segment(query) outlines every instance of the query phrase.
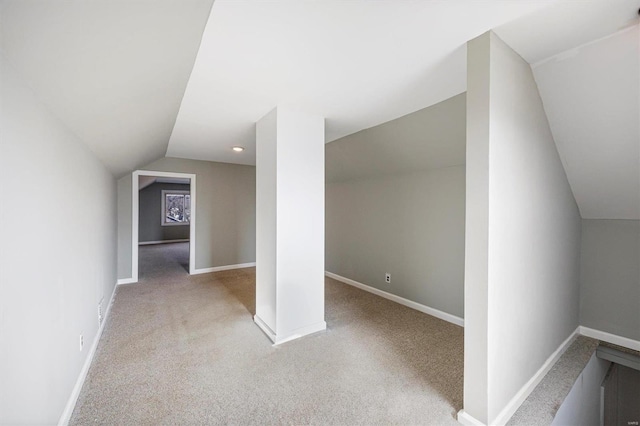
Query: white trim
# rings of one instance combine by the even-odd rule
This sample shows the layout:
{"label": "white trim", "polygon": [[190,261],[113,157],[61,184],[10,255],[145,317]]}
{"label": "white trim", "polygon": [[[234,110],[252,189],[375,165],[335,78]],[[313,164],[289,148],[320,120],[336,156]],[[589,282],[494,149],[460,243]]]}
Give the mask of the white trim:
{"label": "white trim", "polygon": [[138,253],[139,241],[139,176],[150,176],[176,178],[185,178],[190,180],[191,204],[191,216],[189,246],[189,274],[194,274],[195,268],[196,241],[196,227],[197,223],[196,214],[196,174],[157,171],[137,170],[132,173],[132,233],[131,237],[132,247],[132,260],[131,264],[132,270],[132,282],[137,282],[139,277]]}
{"label": "white trim", "polygon": [[272,342],[276,342],[276,336],[274,331],[256,314],[255,316],[254,314],[254,321],[258,326]]}
{"label": "white trim", "polygon": [[296,329],[291,331],[284,337],[279,337],[257,314],[254,317],[254,321],[273,343],[274,346],[280,345],[305,336],[326,330],[326,322],[322,321],[318,323]]}
{"label": "white trim", "polygon": [[464,327],[464,320],[461,318],[439,310],[401,297],[350,279],[327,271],[325,271],[325,276],[329,277],[341,282],[345,283],[387,299],[427,314],[454,324],[459,326]]}
{"label": "white trim", "polygon": [[161,244],[174,243],[183,242],[187,242],[190,240],[188,239],[176,239],[172,240],[165,240],[151,241],[139,242],[139,246],[154,245]]}
{"label": "white trim", "polygon": [[541,381],[570,345],[579,333],[580,327],[577,327],[560,345],[549,357],[539,369],[519,391],[513,397],[491,423],[493,425],[505,425],[530,394]]}
{"label": "white trim", "polygon": [[121,279],[118,279],[116,284],[118,285],[122,285],[131,284],[137,283],[137,280],[135,280],[132,278],[125,278]]}
{"label": "white trim", "polygon": [[610,343],[628,348],[633,350],[640,351],[640,341],[624,337],[606,332],[582,326],[579,326],[580,334],[585,336]]}
{"label": "white trim", "polygon": [[58,426],[65,426],[69,424],[79,396],[87,376],[89,369],[91,365],[104,329],[110,314],[117,290],[117,286],[115,286],[101,324],[98,330],[88,354],[86,358],[77,380],[70,396],[63,412],[58,422]]}
{"label": "white trim", "polygon": [[213,267],[203,268],[196,269],[191,272],[192,275],[209,273],[222,271],[252,267],[256,266],[255,261],[250,263],[236,264]]}
{"label": "white trim", "polygon": [[457,414],[457,418],[458,422],[464,425],[469,426],[485,426],[484,423],[483,423],[463,410],[460,410]]}
{"label": "white trim", "polygon": [[284,336],[286,337],[280,337],[276,336],[274,343],[274,347],[275,346],[297,339],[305,336],[326,330],[326,321],[322,321],[308,326],[301,327],[297,329],[291,331]]}

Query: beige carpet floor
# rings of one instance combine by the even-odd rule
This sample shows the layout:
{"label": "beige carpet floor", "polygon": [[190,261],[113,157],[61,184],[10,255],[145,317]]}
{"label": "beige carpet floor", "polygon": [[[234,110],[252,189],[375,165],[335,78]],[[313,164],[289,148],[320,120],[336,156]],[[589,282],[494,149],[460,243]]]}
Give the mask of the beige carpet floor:
{"label": "beige carpet floor", "polygon": [[101,340],[71,420],[74,425],[103,424],[117,425],[198,424],[330,424],[334,425],[375,424],[456,424],[455,413],[462,408],[463,382],[463,329],[459,327],[333,280],[326,278],[326,319],[329,330],[275,347],[253,322],[255,298],[255,268],[191,276],[185,270],[188,256],[186,243],[140,247],[141,283],[119,287]]}

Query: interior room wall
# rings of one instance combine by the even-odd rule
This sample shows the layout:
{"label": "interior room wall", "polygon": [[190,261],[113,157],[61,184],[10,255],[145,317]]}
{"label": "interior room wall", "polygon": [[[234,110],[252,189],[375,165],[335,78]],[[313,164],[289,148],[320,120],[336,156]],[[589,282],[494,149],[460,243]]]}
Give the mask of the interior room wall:
{"label": "interior room wall", "polygon": [[162,226],[161,222],[162,218],[162,190],[186,191],[190,191],[190,185],[186,184],[160,183],[153,183],[139,191],[139,242],[150,242],[185,239],[189,239],[189,224],[168,226]]}
{"label": "interior room wall", "polygon": [[124,279],[131,278],[132,274],[132,267],[131,263],[132,255],[132,174],[130,173],[117,180],[117,276],[119,280]]}
{"label": "interior room wall", "polygon": [[[0,54],[1,77],[0,180],[13,183],[3,186],[0,213],[0,227],[4,240],[0,247],[0,403],[0,424],[56,424],[60,419],[98,332],[98,304],[102,301],[104,311],[112,296],[116,280],[116,180],[88,148],[60,121],[55,117]],[[79,344],[81,333],[85,342],[82,351]]]}
{"label": "interior room wall", "polygon": [[[578,327],[580,228],[580,215],[554,142],[530,65],[490,31],[468,43],[467,142],[467,227],[475,232],[467,232],[465,299],[465,321],[479,326],[465,328],[465,379],[464,408],[467,413],[486,424],[503,421],[518,407],[513,399]],[[485,188],[472,187],[474,181]]]}
{"label": "interior room wall", "polygon": [[[326,185],[326,267],[328,271],[458,317],[463,317],[464,235],[465,169],[463,165],[441,169],[331,183]],[[385,282],[385,273],[391,273],[391,284]]]}
{"label": "interior room wall", "polygon": [[582,219],[582,232],[580,274],[580,325],[593,329],[640,341],[640,220],[616,220]]}
{"label": "interior room wall", "polygon": [[[251,166],[174,158],[163,158],[139,168],[143,170],[174,172],[196,174],[197,207],[196,218],[196,269],[255,262],[255,204],[256,200],[255,185],[255,167]],[[118,181],[118,200],[123,201],[118,206],[119,225],[118,238],[120,245],[131,244],[131,227],[126,218],[131,216],[131,176],[127,175]],[[118,253],[118,279],[131,278],[131,249]]]}
{"label": "interior room wall", "polygon": [[[463,317],[463,303],[465,208],[465,95],[461,94],[440,103],[327,144],[326,151],[326,270],[331,273],[404,298],[459,318]],[[385,273],[391,273],[391,284],[385,282]]]}

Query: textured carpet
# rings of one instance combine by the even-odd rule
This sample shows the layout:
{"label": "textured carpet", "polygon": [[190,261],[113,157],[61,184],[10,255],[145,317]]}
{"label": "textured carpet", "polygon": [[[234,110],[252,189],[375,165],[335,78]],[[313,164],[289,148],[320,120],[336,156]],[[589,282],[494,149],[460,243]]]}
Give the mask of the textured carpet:
{"label": "textured carpet", "polygon": [[530,426],[550,425],[563,402],[598,346],[599,341],[585,336],[578,336],[567,349],[523,403],[509,421],[507,425]]}
{"label": "textured carpet", "polygon": [[255,310],[255,268],[191,276],[185,272],[185,245],[140,247],[141,283],[119,287],[109,319],[70,424],[116,424],[120,425],[169,424],[405,424],[456,424],[455,413],[462,408],[463,382],[463,329],[456,326],[330,279],[326,279],[326,318],[328,330],[275,347],[252,321]]}

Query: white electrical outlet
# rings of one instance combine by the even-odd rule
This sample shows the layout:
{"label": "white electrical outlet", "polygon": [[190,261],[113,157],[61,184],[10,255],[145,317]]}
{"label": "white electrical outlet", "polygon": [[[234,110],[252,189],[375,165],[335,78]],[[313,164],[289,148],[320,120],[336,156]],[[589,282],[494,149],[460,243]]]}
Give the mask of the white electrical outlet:
{"label": "white electrical outlet", "polygon": [[79,351],[82,351],[83,349],[84,342],[83,338],[83,334],[81,333],[79,337]]}
{"label": "white electrical outlet", "polygon": [[385,282],[389,284],[391,283],[391,275],[390,273],[386,273],[385,276]]}

